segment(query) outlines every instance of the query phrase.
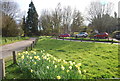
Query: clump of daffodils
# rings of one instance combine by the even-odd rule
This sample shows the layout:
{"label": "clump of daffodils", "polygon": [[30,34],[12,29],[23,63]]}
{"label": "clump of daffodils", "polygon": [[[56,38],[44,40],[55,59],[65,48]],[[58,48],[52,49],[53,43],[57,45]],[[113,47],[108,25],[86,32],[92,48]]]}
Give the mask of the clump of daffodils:
{"label": "clump of daffodils", "polygon": [[[43,71],[39,73],[42,73],[46,73],[51,71],[51,72],[50,74],[54,73],[53,74],[53,75],[54,76],[50,75],[51,76],[57,79],[62,79],[60,78],[64,79],[66,77],[71,78],[75,72],[76,73],[78,77],[79,76],[83,73],[83,74],[86,73],[86,70],[81,70],[80,66],[83,64],[79,63],[76,63],[72,61],[68,61],[61,59],[57,59],[59,58],[55,57],[52,55],[48,53],[44,53],[46,52],[44,50],[40,51],[40,54],[38,53],[34,50],[35,51],[26,51],[22,53],[19,53],[17,54],[21,56],[21,61],[23,61],[22,63],[25,63],[23,66],[25,67],[27,66],[30,72],[33,74],[35,73],[34,77],[35,76],[38,76],[35,74],[38,74],[39,72],[39,67],[40,69],[40,71]],[[37,67],[38,69],[38,70],[36,69]],[[26,64],[25,62],[24,61],[26,61]],[[30,63],[32,64],[29,64]],[[56,76],[57,75],[59,76]],[[68,75],[70,76],[67,76]]]}

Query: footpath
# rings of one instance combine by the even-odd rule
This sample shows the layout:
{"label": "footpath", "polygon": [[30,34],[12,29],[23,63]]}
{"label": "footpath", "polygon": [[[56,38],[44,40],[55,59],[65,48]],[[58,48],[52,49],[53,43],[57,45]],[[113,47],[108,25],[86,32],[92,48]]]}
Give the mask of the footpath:
{"label": "footpath", "polygon": [[36,38],[30,38],[29,40],[25,40],[13,43],[1,46],[0,47],[1,48],[0,53],[0,58],[4,58],[3,59],[7,57],[12,56],[12,52],[14,51],[18,51],[16,52],[20,51],[24,50],[24,49],[32,44],[32,42],[36,40]]}

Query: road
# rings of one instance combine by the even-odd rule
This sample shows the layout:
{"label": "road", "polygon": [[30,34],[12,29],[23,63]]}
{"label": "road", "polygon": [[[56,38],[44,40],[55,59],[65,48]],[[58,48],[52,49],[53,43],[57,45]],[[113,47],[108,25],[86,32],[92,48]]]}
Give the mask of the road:
{"label": "road", "polygon": [[2,50],[0,50],[1,55],[0,58],[4,58],[3,59],[7,57],[12,56],[12,52],[14,51],[18,51],[16,52],[24,50],[25,48],[31,45],[33,41],[35,41],[36,38],[30,38],[29,40],[25,40],[17,42],[14,43],[1,46],[0,47]]}
{"label": "road", "polygon": [[[81,40],[76,40],[64,39],[66,41],[72,41],[81,42]],[[94,41],[97,43],[106,43],[111,44],[111,42],[104,42]],[[87,41],[83,40],[82,42],[95,42],[93,41]],[[120,40],[113,39],[113,40],[118,41]],[[64,40],[62,39],[56,39],[59,40]],[[112,43],[115,44],[120,44],[118,43]],[[55,39],[57,38],[52,38]]]}

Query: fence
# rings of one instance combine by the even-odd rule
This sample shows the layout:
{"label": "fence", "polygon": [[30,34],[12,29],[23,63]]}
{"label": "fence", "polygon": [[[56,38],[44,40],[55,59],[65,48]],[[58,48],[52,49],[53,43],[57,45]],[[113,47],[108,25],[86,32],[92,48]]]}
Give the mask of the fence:
{"label": "fence", "polygon": [[71,40],[77,40],[82,42],[85,41],[98,42],[107,42],[112,44],[115,43],[120,43],[118,41],[114,41],[113,38],[111,40],[109,37],[106,39],[94,38],[86,38],[82,37],[78,38],[72,37],[65,38],[67,37],[62,37],[58,39],[67,40],[73,41]]}
{"label": "fence", "polygon": [[[0,81],[5,77],[5,64],[4,59],[0,58]],[[36,40],[32,42],[32,43],[28,48],[27,46],[25,50],[28,51],[32,50],[33,48],[36,44],[38,40],[38,37]],[[17,52],[15,51],[12,52],[13,56],[13,64],[17,64],[17,54],[16,56]]]}

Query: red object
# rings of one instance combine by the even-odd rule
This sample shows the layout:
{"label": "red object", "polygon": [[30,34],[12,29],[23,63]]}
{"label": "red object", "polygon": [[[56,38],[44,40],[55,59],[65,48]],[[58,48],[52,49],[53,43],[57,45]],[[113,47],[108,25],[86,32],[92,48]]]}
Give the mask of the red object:
{"label": "red object", "polygon": [[59,37],[70,37],[70,34],[60,34]]}
{"label": "red object", "polygon": [[108,33],[104,32],[105,33],[99,33],[95,35],[94,36],[94,37],[101,38],[108,38]]}

